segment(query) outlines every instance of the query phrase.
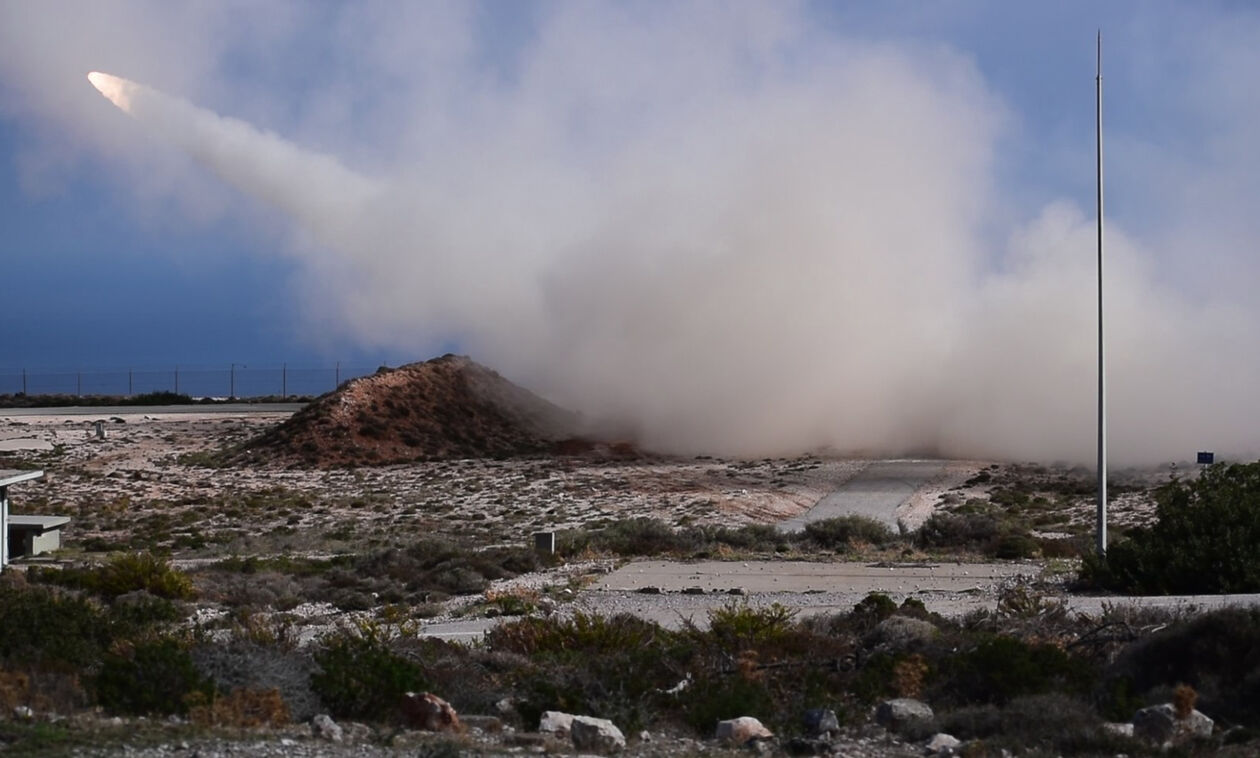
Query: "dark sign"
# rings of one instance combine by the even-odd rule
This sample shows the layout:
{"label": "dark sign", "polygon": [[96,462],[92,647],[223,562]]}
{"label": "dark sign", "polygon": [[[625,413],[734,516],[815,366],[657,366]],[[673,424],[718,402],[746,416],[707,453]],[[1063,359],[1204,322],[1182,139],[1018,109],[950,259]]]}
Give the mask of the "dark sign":
{"label": "dark sign", "polygon": [[1203,451],[1197,453],[1197,463],[1203,465],[1210,465],[1214,463],[1214,452],[1201,452]]}

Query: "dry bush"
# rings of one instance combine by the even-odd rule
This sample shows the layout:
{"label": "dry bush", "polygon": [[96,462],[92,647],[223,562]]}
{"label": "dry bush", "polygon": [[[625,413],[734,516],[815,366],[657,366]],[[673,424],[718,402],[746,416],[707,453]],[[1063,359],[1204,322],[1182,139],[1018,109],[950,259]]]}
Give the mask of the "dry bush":
{"label": "dry bush", "polygon": [[238,638],[226,643],[208,643],[194,647],[190,652],[194,663],[200,672],[211,679],[220,691],[246,690],[256,692],[276,690],[295,720],[304,721],[315,715],[320,709],[319,699],[312,688],[310,678],[316,669],[311,656],[282,643],[268,644],[257,639]]}
{"label": "dry bush", "polygon": [[1198,697],[1198,692],[1191,686],[1183,683],[1177,685],[1174,690],[1172,701],[1177,718],[1181,719],[1185,719],[1194,711],[1196,702]]}
{"label": "dry bush", "polygon": [[899,697],[917,698],[922,692],[929,669],[928,663],[922,655],[912,654],[906,658],[897,661],[894,665],[892,687]]}
{"label": "dry bush", "polygon": [[200,726],[212,726],[254,728],[264,726],[276,727],[285,725],[291,721],[289,709],[278,689],[258,690],[238,687],[228,695],[212,697],[208,702],[194,702],[190,704],[189,717],[191,722]]}

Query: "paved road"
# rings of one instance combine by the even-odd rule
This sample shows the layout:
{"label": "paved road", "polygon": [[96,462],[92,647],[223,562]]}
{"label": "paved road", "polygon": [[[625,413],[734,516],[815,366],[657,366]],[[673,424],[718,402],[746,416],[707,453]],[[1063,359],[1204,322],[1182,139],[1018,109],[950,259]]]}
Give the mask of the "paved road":
{"label": "paved road", "polygon": [[886,460],[872,463],[832,493],[823,498],[805,513],[779,523],[779,530],[787,533],[802,531],[807,523],[847,515],[862,515],[882,521],[897,530],[896,509],[918,490],[942,474],[947,462],[939,460]]}
{"label": "paved road", "polygon": [[79,406],[23,408],[0,408],[0,417],[39,416],[94,416],[104,418],[111,416],[136,415],[191,414],[232,414],[236,415],[254,413],[293,413],[304,407],[306,403],[248,403],[198,404],[194,403],[185,405],[135,406]]}

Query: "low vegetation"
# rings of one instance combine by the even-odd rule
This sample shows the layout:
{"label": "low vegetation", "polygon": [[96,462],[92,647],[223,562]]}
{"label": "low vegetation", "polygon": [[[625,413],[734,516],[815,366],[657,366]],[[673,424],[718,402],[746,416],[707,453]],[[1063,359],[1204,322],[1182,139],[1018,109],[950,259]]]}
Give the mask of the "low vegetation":
{"label": "low vegetation", "polygon": [[[994,611],[980,611],[955,621],[936,616],[911,599],[899,605],[884,595],[870,595],[846,614],[800,619],[788,608],[732,603],[712,612],[706,624],[670,629],[630,616],[528,615],[496,627],[480,644],[459,645],[417,637],[412,622],[381,619],[348,623],[303,646],[283,622],[242,621],[229,635],[202,633],[180,613],[136,611],[147,602],[178,608],[177,601],[152,593],[185,586],[177,571],[153,556],[125,556],[83,572],[99,578],[49,583],[51,571],[35,572],[36,583],[10,572],[0,586],[0,705],[70,712],[92,706],[120,715],[180,715],[205,726],[273,726],[320,712],[387,726],[398,723],[401,693],[423,689],[440,693],[463,713],[487,713],[502,701],[513,703],[508,720],[529,728],[545,709],[600,714],[628,730],[647,728],[710,734],[716,720],[736,715],[755,715],[786,739],[799,732],[805,710],[829,707],[847,724],[863,724],[873,704],[888,697],[918,697],[934,705],[938,719],[920,730],[944,729],[977,745],[978,754],[998,754],[1003,749],[1073,755],[1148,753],[1146,747],[1101,728],[1104,721],[1128,718],[1137,707],[1169,700],[1177,690],[1228,725],[1260,730],[1255,655],[1260,646],[1260,611],[1232,609],[1195,616],[1107,609],[1099,618],[1074,616],[1026,585],[1008,588]],[[315,577],[356,565],[334,560],[310,565],[242,561],[233,569],[257,577],[276,567]],[[377,554],[382,573],[420,565]],[[500,569],[513,560],[500,556],[481,565]]]}
{"label": "low vegetation", "polygon": [[1084,564],[1081,577],[1086,586],[1139,594],[1243,593],[1260,591],[1260,469],[1260,462],[1248,464],[1217,464],[1209,467],[1194,481],[1173,480],[1157,491],[1156,522],[1149,527],[1132,529],[1108,548],[1105,558],[1089,557]]}

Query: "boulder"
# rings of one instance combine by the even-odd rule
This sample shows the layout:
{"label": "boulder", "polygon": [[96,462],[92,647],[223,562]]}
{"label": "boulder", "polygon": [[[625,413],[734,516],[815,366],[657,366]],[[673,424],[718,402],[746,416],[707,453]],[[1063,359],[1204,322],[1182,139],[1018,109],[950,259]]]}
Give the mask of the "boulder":
{"label": "boulder", "polygon": [[332,742],[341,742],[344,738],[344,733],[342,727],[335,722],[331,717],[325,714],[318,714],[311,719],[311,726],[313,735],[317,738]]}
{"label": "boulder", "polygon": [[925,752],[930,756],[936,756],[943,758],[955,755],[958,753],[962,743],[958,738],[946,733],[937,733],[925,744]]}
{"label": "boulder", "polygon": [[815,708],[805,712],[803,719],[803,726],[806,735],[810,737],[821,737],[839,731],[839,725],[837,716],[833,710],[820,708]]}
{"label": "boulder", "polygon": [[929,724],[934,718],[934,714],[930,706],[918,700],[907,698],[897,698],[880,703],[877,707],[875,713],[876,722],[890,731],[901,732],[913,727]]}
{"label": "boulder", "polygon": [[939,634],[938,629],[930,622],[905,616],[893,615],[879,623],[864,640],[866,648],[876,648],[893,652],[901,652],[921,649]]}
{"label": "boulder", "polygon": [[718,722],[715,737],[726,744],[741,746],[753,740],[760,740],[773,738],[773,733],[769,730],[756,718],[747,716]]}
{"label": "boulder", "polygon": [[538,731],[542,733],[552,734],[559,737],[565,737],[569,735],[575,717],[570,714],[554,711],[546,711],[541,715]]}
{"label": "boulder", "polygon": [[403,697],[400,709],[403,723],[408,728],[436,732],[462,732],[463,727],[456,711],[449,703],[434,694],[407,692]]}
{"label": "boulder", "polygon": [[603,754],[616,752],[625,748],[626,743],[625,737],[618,727],[609,720],[585,716],[575,716],[572,720],[570,730],[573,743],[578,750],[588,750]]}
{"label": "boulder", "polygon": [[1183,718],[1178,718],[1173,704],[1167,703],[1141,709],[1134,714],[1132,721],[1134,736],[1157,745],[1178,744],[1193,739],[1211,737],[1214,726],[1213,720],[1196,709]]}

